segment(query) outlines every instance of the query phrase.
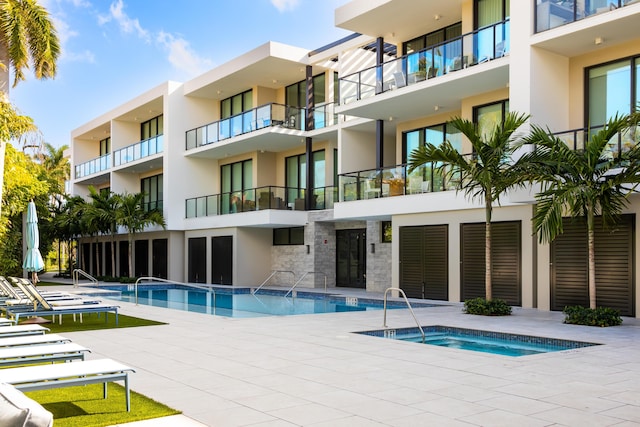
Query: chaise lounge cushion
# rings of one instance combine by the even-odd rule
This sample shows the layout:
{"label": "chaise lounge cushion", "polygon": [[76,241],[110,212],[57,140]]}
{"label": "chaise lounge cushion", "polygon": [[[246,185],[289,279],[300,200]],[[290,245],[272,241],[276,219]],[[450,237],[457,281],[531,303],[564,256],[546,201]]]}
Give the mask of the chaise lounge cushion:
{"label": "chaise lounge cushion", "polygon": [[0,426],[13,427],[49,427],[53,425],[53,415],[39,404],[25,395],[10,384],[0,383]]}

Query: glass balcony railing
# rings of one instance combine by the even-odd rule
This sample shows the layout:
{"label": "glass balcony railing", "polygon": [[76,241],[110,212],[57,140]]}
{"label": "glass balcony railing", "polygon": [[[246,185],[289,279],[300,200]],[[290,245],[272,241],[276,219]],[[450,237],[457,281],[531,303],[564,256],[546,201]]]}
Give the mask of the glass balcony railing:
{"label": "glass balcony railing", "polygon": [[[267,186],[240,191],[223,193],[187,199],[185,206],[185,214],[186,218],[213,216],[270,209],[287,210],[305,210],[305,189],[286,187]],[[313,193],[312,210],[332,209],[338,193],[334,187],[320,187],[314,189]]]}
{"label": "glass balcony railing", "polygon": [[338,124],[338,116],[335,112],[336,103],[329,103],[316,106],[312,111],[313,121],[313,129],[321,129],[330,126]]}
{"label": "glass balcony railing", "polygon": [[99,157],[75,166],[75,178],[77,179],[107,170],[107,169],[111,168],[111,154],[106,154]]}
{"label": "glass balcony railing", "polygon": [[[636,145],[637,141],[640,141],[640,128],[635,126],[628,129],[624,132],[619,133],[609,140],[608,144],[606,157],[611,160],[618,158],[625,152]],[[598,127],[583,128],[553,133],[553,135],[561,139],[571,148],[575,150],[584,150],[586,141],[590,140],[591,136],[601,130],[604,126],[596,126]]]}
{"label": "glass balcony railing", "polygon": [[158,135],[156,136],[114,151],[113,153],[114,161],[114,166],[118,166],[153,155],[163,152],[163,135]]}
{"label": "glass balcony railing", "polygon": [[359,100],[365,99],[388,91],[411,85],[485,62],[508,54],[510,47],[510,24],[509,19],[501,22],[485,27],[420,51],[412,53],[344,77],[340,79],[340,100],[342,105]]}
{"label": "glass balcony railing", "polygon": [[535,3],[535,23],[536,33],[541,32],[595,15],[608,12],[638,1],[639,0],[599,0],[591,1],[577,0],[562,1],[560,0],[537,0]]}
{"label": "glass balcony railing", "polygon": [[409,173],[407,164],[384,168],[366,170],[339,175],[340,202],[371,199],[377,198],[455,190],[460,186],[460,180],[458,176],[452,176],[446,168],[439,168],[437,163],[430,163],[420,167]]}
{"label": "glass balcony railing", "polygon": [[291,129],[304,130],[305,109],[278,104],[271,103],[244,112],[240,114],[193,129],[186,132],[186,149],[188,150],[259,130],[265,128],[273,126],[281,126]]}

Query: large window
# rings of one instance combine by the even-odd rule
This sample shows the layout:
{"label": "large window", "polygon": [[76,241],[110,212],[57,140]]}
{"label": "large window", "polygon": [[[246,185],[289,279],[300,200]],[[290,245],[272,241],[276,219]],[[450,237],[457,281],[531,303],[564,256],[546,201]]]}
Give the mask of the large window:
{"label": "large window", "polygon": [[[289,106],[302,108],[306,108],[306,80],[301,81],[286,87],[285,91],[286,97],[285,103]],[[326,100],[325,89],[325,74],[323,73],[313,77],[313,89],[314,105],[323,104]]]}
{"label": "large window", "polygon": [[[286,174],[285,178],[288,195],[288,200],[290,203],[297,198],[303,198],[304,194],[303,190],[306,186],[307,167],[306,162],[306,154],[301,154],[296,156],[287,157],[285,161],[286,163]],[[320,150],[312,153],[312,188],[318,188],[326,186],[326,173],[325,150]]]}
{"label": "large window", "polygon": [[108,137],[107,138],[100,140],[100,156],[102,156],[110,153],[111,149],[111,139],[112,138]]}
{"label": "large window", "polygon": [[141,123],[141,140],[146,140],[154,137],[163,134],[163,116],[161,115],[149,120]]}
{"label": "large window", "polygon": [[438,30],[418,37],[403,43],[403,54],[405,55],[416,52],[421,50],[444,42],[453,39],[462,35],[462,26],[461,22],[459,22]]}
{"label": "large window", "polygon": [[143,208],[145,211],[158,210],[162,211],[163,207],[163,174],[157,175],[141,179],[141,192],[144,193]]}
{"label": "large window", "polygon": [[640,98],[640,57],[635,57],[592,67],[586,70],[587,88],[587,102],[585,114],[585,127],[603,126],[608,120],[617,114],[624,115],[634,111],[634,107]]}
{"label": "large window", "polygon": [[253,109],[253,98],[252,89],[244,92],[222,100],[220,103],[221,119],[223,119],[240,114],[245,111]]}
{"label": "large window", "polygon": [[444,123],[414,130],[404,133],[403,137],[403,163],[407,163],[412,151],[426,143],[430,143],[437,146],[448,140],[459,152],[462,152],[462,134],[449,123]]}
{"label": "large window", "polygon": [[477,123],[479,134],[486,140],[490,139],[496,127],[504,121],[505,116],[509,110],[509,100],[505,100],[494,103],[481,106],[475,107],[473,111],[474,116],[473,117],[474,123]]}
{"label": "large window", "polygon": [[510,15],[510,0],[475,0],[475,28],[477,29],[506,20]]}
{"label": "large window", "polygon": [[255,206],[255,195],[253,189],[253,172],[252,159],[221,166],[221,210],[223,214],[230,213],[240,212],[244,210],[250,210],[251,205]]}

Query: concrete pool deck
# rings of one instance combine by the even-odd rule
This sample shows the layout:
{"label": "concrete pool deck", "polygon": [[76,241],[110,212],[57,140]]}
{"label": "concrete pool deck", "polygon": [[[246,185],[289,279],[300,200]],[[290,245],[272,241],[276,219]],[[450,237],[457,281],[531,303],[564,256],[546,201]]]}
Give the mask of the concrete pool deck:
{"label": "concrete pool deck", "polygon": [[[607,328],[586,327],[562,324],[562,313],[515,308],[512,317],[483,317],[462,314],[460,304],[414,310],[422,325],[444,325],[601,343],[606,345],[515,358],[359,335],[350,332],[383,328],[383,312],[375,311],[235,319],[120,302],[122,314],[162,321],[168,325],[111,330],[65,333],[68,337],[92,350],[89,358],[109,357],[136,368],[131,380],[132,389],[184,412],[183,416],[172,420],[165,425],[247,426],[475,426],[628,426],[640,424],[640,320],[626,317],[622,326]],[[389,310],[386,324],[391,328],[412,327],[415,323],[408,310]],[[138,426],[164,425],[153,420]]]}

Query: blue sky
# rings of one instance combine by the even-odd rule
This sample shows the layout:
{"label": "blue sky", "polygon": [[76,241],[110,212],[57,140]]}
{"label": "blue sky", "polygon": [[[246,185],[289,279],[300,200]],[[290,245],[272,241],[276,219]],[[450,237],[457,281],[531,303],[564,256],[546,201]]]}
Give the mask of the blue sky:
{"label": "blue sky", "polygon": [[57,77],[53,80],[36,81],[32,76],[11,89],[11,99],[22,113],[33,118],[43,135],[45,141],[57,147],[70,143],[70,132],[82,124],[167,80],[185,81],[226,62],[270,40],[309,49],[320,47],[351,33],[334,27],[334,9],[349,0],[60,0],[39,0],[52,15],[62,46],[62,54],[58,62]]}

